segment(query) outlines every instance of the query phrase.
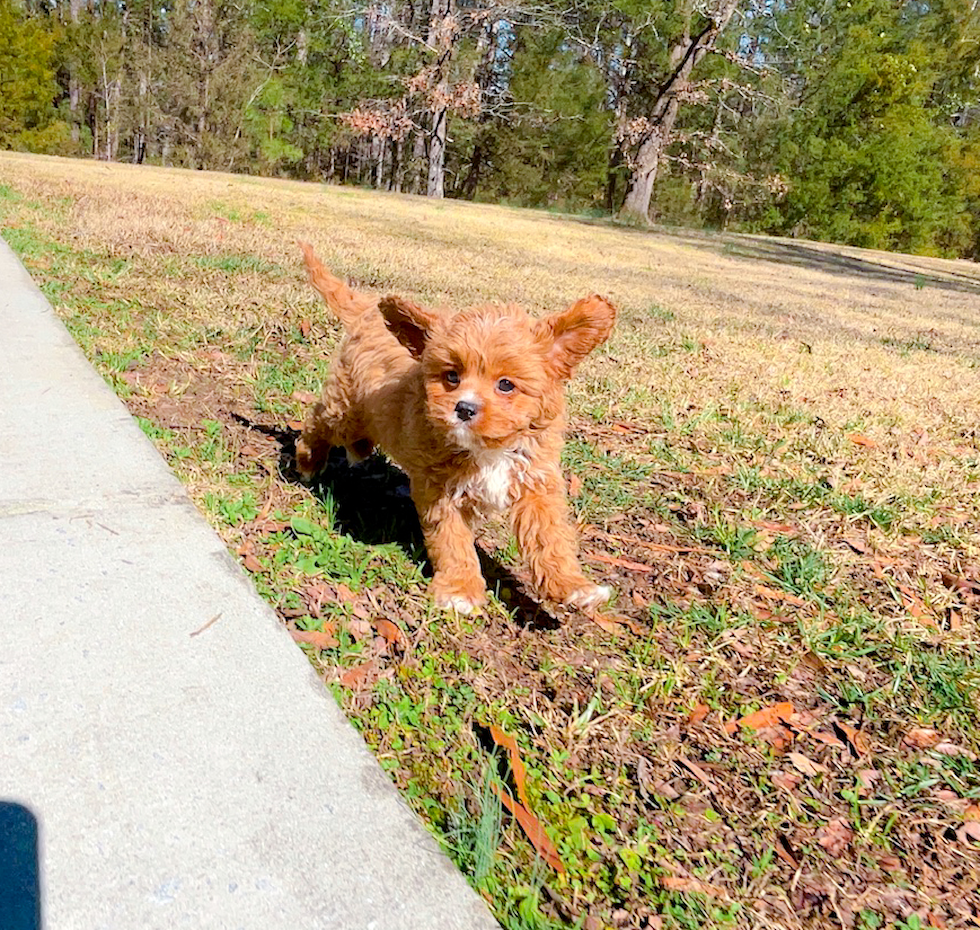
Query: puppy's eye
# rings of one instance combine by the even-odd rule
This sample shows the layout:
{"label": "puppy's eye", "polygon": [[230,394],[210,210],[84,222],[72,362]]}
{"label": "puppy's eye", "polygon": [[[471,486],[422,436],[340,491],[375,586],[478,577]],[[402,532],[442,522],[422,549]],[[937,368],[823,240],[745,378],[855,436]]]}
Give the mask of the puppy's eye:
{"label": "puppy's eye", "polygon": [[445,372],[443,376],[446,383],[449,385],[454,387],[459,385],[460,379],[458,372],[454,370],[450,370]]}
{"label": "puppy's eye", "polygon": [[515,387],[514,383],[505,378],[497,382],[497,389],[502,393],[510,393],[514,391]]}

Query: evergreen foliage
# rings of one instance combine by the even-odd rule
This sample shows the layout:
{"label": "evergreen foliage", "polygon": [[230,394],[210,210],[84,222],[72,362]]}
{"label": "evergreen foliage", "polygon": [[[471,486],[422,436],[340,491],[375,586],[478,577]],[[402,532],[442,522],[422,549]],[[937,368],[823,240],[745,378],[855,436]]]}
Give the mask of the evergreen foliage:
{"label": "evergreen foliage", "polygon": [[31,16],[14,0],[0,0],[0,146],[31,151],[57,151],[64,141],[66,127],[54,118],[54,101],[57,95],[53,66],[53,52],[58,32]]}

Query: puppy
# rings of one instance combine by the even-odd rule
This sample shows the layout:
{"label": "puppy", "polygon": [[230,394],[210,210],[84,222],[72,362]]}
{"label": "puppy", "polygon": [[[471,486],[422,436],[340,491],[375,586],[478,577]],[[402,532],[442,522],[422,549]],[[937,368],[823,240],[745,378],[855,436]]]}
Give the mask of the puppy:
{"label": "puppy", "polygon": [[438,606],[466,614],[486,601],[486,588],[474,544],[474,524],[488,512],[509,510],[513,531],[539,592],[555,601],[589,610],[607,601],[612,591],[586,578],[577,562],[577,540],[570,516],[559,462],[566,419],[564,387],[578,364],[610,335],[616,313],[611,303],[596,295],[580,300],[565,311],[537,320],[515,306],[483,306],[448,315],[393,296],[379,298],[352,290],[320,264],[309,244],[300,243],[311,283],[347,329],[320,400],[312,407],[296,446],[297,469],[307,481],[322,469],[332,446],[344,446],[352,463],[369,456],[377,445],[407,473],[433,571],[431,594]]}

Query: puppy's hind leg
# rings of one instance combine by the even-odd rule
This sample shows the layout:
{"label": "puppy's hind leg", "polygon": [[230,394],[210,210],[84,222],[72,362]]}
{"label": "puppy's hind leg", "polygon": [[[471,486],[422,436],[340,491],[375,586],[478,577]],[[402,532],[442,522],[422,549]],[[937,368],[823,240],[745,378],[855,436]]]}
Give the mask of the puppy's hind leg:
{"label": "puppy's hind leg", "polygon": [[297,438],[295,450],[296,467],[302,479],[308,482],[325,467],[331,447],[335,444],[335,431],[327,414],[327,409],[322,401],[317,401],[307,416],[301,435]]}
{"label": "puppy's hind leg", "polygon": [[347,392],[342,372],[338,372],[325,383],[320,400],[316,401],[308,414],[301,434],[296,441],[296,467],[302,479],[307,482],[323,469],[333,446],[345,444],[349,431],[346,426],[350,413],[347,401]]}

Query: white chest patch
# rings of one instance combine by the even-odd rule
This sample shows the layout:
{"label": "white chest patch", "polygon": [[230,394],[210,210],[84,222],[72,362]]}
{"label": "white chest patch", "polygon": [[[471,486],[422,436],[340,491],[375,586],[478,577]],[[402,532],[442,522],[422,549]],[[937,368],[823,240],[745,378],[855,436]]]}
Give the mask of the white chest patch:
{"label": "white chest patch", "polygon": [[456,485],[453,496],[457,498],[466,497],[496,511],[507,509],[511,501],[511,493],[515,483],[521,480],[525,472],[527,463],[525,455],[517,451],[495,452],[486,452],[472,455],[477,469]]}

